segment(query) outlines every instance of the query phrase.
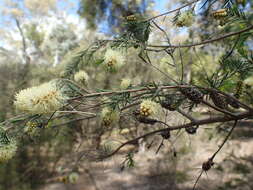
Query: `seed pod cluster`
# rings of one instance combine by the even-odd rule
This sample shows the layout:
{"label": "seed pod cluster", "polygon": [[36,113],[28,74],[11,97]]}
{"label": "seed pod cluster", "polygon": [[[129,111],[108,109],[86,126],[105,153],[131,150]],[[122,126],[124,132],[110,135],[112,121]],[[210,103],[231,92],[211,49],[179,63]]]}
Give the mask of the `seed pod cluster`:
{"label": "seed pod cluster", "polygon": [[239,103],[234,100],[230,98],[227,98],[227,101],[230,106],[236,109],[239,109],[240,107],[240,105],[238,104]]}
{"label": "seed pod cluster", "polygon": [[181,97],[177,96],[179,95],[175,95],[169,94],[171,95],[167,95],[164,100],[161,101],[160,104],[163,108],[168,109],[170,111],[175,111],[180,105],[182,101]]}
{"label": "seed pod cluster", "polygon": [[222,109],[227,109],[228,105],[228,102],[226,97],[220,94],[215,92],[211,92],[210,95],[210,97],[215,106],[216,106]]}
{"label": "seed pod cluster", "polygon": [[213,160],[212,159],[208,159],[208,161],[204,162],[202,165],[202,169],[203,171],[207,171],[211,169],[211,168],[214,164]]}
{"label": "seed pod cluster", "polygon": [[166,140],[170,138],[171,135],[169,130],[161,132],[161,136],[165,139],[166,139]]}
{"label": "seed pod cluster", "polygon": [[[241,80],[237,82],[234,95],[233,96],[237,99],[239,99],[242,93],[244,85],[243,80],[242,82]],[[240,108],[240,105],[234,100],[230,98],[227,98],[227,101],[229,105],[236,109]]]}
{"label": "seed pod cluster", "polygon": [[185,128],[185,131],[189,134],[191,135],[196,134],[198,127],[199,126],[193,127],[195,126],[192,126]]}
{"label": "seed pod cluster", "polygon": [[204,94],[199,90],[196,88],[191,87],[187,88],[182,88],[181,87],[180,92],[190,100],[197,104],[201,103],[202,99],[203,101]]}

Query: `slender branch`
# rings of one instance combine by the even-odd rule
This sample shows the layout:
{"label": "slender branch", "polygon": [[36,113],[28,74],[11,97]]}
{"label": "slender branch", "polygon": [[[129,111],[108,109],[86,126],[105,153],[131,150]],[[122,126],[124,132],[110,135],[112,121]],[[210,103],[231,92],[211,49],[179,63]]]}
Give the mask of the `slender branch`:
{"label": "slender branch", "polygon": [[155,19],[159,17],[167,15],[180,10],[193,4],[198,2],[199,1],[201,0],[196,0],[185,4],[180,7],[177,8],[161,14],[150,18],[145,21],[150,21]]}
{"label": "slender branch", "polygon": [[71,83],[86,93],[91,93],[89,91],[76,83],[74,81],[67,79],[63,78],[65,79],[60,79]]}
{"label": "slender branch", "polygon": [[[155,87],[143,87],[135,89],[130,89],[117,91],[101,92],[94,92],[86,95],[80,96],[70,99],[70,100],[74,100],[82,98],[87,98],[101,96],[115,95],[120,94],[127,93],[127,92],[131,93],[145,91],[149,91],[157,88]],[[184,88],[191,87],[188,85],[179,85],[181,86],[173,85],[175,86],[168,85],[165,85],[161,86],[161,89],[169,89]]]}
{"label": "slender branch", "polygon": [[204,171],[205,170],[201,170],[201,172],[198,177],[194,184],[193,189],[194,190],[195,190],[197,184],[202,175]]}
{"label": "slender branch", "polygon": [[218,149],[213,155],[210,159],[213,160],[218,153],[222,148],[228,140],[232,133],[237,124],[237,122],[239,121],[235,120],[234,124],[226,137],[223,141],[221,145],[220,145]]}
{"label": "slender branch", "polygon": [[160,69],[150,62],[148,63],[140,54],[139,56],[142,60],[144,63],[149,64],[155,69],[161,73],[165,76],[170,80],[174,82],[175,84],[179,84],[177,81],[172,78],[167,74]]}
{"label": "slender branch", "polygon": [[234,117],[236,116],[232,113],[218,107],[214,106],[208,102],[204,100],[202,100],[202,103],[212,108],[217,111],[221,112],[228,115],[232,117]]}
{"label": "slender branch", "polygon": [[233,127],[231,129],[225,138],[222,143],[219,147],[217,151],[207,160],[209,161],[204,162],[202,165],[202,170],[200,174],[194,184],[193,189],[194,190],[195,190],[197,184],[204,171],[207,172],[212,167],[214,163],[213,161],[215,157],[218,153],[223,147],[228,140],[237,124],[238,120],[235,120]]}
{"label": "slender branch", "polygon": [[[137,137],[122,144],[111,153],[107,155],[101,156],[99,159],[103,160],[104,159],[112,156],[117,153],[120,149],[127,145],[135,143],[140,139],[165,131],[170,131],[177,130],[190,127],[192,126],[196,126],[196,125],[200,126],[208,124],[215,123],[231,121],[243,119],[253,116],[253,113],[249,112],[245,112],[238,114],[233,118],[225,116],[221,117],[217,117],[213,118],[204,119],[193,122],[188,123],[181,125],[165,128],[153,131]],[[86,153],[81,153],[80,158],[81,159],[85,154]]]}
{"label": "slender branch", "polygon": [[185,117],[191,121],[194,122],[197,120],[190,115],[179,108],[178,107],[177,112],[178,112]]}
{"label": "slender branch", "polygon": [[157,150],[156,149],[156,154],[158,154],[158,153],[162,147],[163,145],[164,147],[164,142],[163,144],[164,140],[163,138],[162,140]]}
{"label": "slender branch", "polygon": [[[213,39],[211,39],[197,43],[193,44],[179,45],[151,45],[153,44],[148,45],[148,47],[163,48],[186,48],[202,45],[210,43],[221,40],[237,35],[241,34],[242,33],[247,32],[253,29],[253,26],[251,26],[247,28],[239,31],[230,33]],[[159,50],[161,51],[165,50],[163,49]]]}
{"label": "slender branch", "polygon": [[63,123],[58,124],[51,126],[52,128],[55,127],[59,127],[60,126],[69,124],[75,122],[89,119],[95,118],[97,116],[91,116],[87,117],[84,117],[71,120],[68,121]]}
{"label": "slender branch", "polygon": [[164,33],[165,36],[169,45],[171,45],[169,37],[165,30],[160,27],[156,22],[152,21],[153,24],[163,33]]}
{"label": "slender branch", "polygon": [[74,114],[87,115],[91,115],[96,116],[96,114],[94,113],[89,112],[77,111],[73,110],[75,111],[57,111],[57,113],[67,113]]}

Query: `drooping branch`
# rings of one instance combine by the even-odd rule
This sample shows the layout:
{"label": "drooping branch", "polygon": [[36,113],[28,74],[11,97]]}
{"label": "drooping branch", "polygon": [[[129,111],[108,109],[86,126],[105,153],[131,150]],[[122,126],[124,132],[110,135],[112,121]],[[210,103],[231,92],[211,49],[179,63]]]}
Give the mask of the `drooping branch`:
{"label": "drooping branch", "polygon": [[[221,117],[217,117],[199,120],[181,125],[169,127],[153,131],[137,137],[122,144],[112,152],[110,154],[104,155],[98,158],[102,160],[112,156],[117,153],[120,149],[127,145],[136,143],[139,139],[143,139],[144,138],[155,134],[160,133],[164,131],[171,131],[183,129],[190,127],[197,126],[202,126],[208,124],[218,123],[222,122],[235,121],[248,118],[249,117],[253,116],[253,113],[248,111],[235,115],[237,116],[231,117],[225,116]],[[80,156],[80,159],[87,154],[85,153],[87,152],[82,152]]]}

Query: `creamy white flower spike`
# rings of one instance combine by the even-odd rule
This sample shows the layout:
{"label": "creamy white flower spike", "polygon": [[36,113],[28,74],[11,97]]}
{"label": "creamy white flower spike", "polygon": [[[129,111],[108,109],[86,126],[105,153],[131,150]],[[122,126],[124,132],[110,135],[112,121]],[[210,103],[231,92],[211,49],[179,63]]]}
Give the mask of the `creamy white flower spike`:
{"label": "creamy white flower spike", "polygon": [[10,142],[8,144],[4,145],[0,145],[0,163],[5,162],[13,158],[13,157],[16,153],[17,149],[17,145],[15,141],[14,140],[10,140]]}
{"label": "creamy white flower spike", "polygon": [[118,121],[120,117],[119,112],[118,112],[115,110],[110,109],[112,108],[106,107],[102,109],[101,116],[102,124],[106,126],[108,126],[112,124],[113,123]]}
{"label": "creamy white flower spike", "polygon": [[142,116],[146,116],[146,117],[155,115],[156,114],[157,114],[159,109],[159,105],[155,102],[151,100],[143,100],[141,104],[140,105],[140,113]]}
{"label": "creamy white flower spike", "polygon": [[180,14],[177,19],[175,23],[176,25],[176,26],[180,27],[184,27],[184,26],[188,27],[192,25],[194,21],[194,16],[192,12],[190,11],[186,11],[181,13]]}
{"label": "creamy white flower spike", "polygon": [[246,84],[250,86],[253,86],[253,77],[251,77],[247,78],[244,82]]}
{"label": "creamy white flower spike", "polygon": [[121,89],[127,89],[131,84],[131,79],[127,78],[123,79],[122,80],[120,86]]}
{"label": "creamy white flower spike", "polygon": [[82,83],[87,84],[88,80],[89,80],[89,76],[88,75],[85,71],[81,70],[74,75],[74,80],[79,83]]}
{"label": "creamy white flower spike", "polygon": [[79,177],[78,173],[74,172],[73,172],[67,177],[69,178],[69,182],[73,184],[75,184],[79,178]]}
{"label": "creamy white flower spike", "polygon": [[105,54],[104,57],[104,63],[107,68],[108,66],[108,69],[118,69],[124,65],[125,61],[125,59],[122,53],[118,50],[108,49]]}
{"label": "creamy white flower spike", "polygon": [[31,114],[40,114],[53,112],[59,109],[66,103],[67,97],[64,95],[62,93],[57,87],[55,81],[50,81],[52,82],[45,83],[39,86],[29,88],[22,90],[18,93],[16,95],[16,101],[15,99],[14,104],[16,106],[17,111],[27,112]]}

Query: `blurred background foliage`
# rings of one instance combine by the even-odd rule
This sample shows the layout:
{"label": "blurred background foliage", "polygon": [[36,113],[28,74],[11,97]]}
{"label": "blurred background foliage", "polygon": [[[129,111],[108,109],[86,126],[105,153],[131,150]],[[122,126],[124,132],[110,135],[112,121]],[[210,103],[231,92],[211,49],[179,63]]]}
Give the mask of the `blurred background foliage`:
{"label": "blurred background foliage", "polygon": [[[171,9],[183,4],[185,0],[160,1],[156,0],[63,0],[5,0],[0,2],[1,8],[0,33],[0,122],[17,114],[13,106],[13,100],[15,95],[19,90],[61,77],[64,69],[74,56],[98,39],[109,39],[113,36],[118,36],[126,30],[125,17],[133,14],[140,15],[145,18],[149,18],[165,10]],[[97,121],[87,122],[80,121],[36,132],[31,135],[27,134],[27,138],[22,139],[20,148],[14,159],[5,164],[0,163],[0,190],[23,190],[36,189],[48,183],[58,175],[64,176],[76,160],[72,156],[76,154],[77,146],[85,139],[83,147],[88,149],[95,144],[99,145],[109,137],[113,137],[116,131],[101,131]],[[223,59],[234,46],[234,54],[228,58],[236,64],[241,61],[247,61],[252,64],[252,60],[247,60],[252,54],[253,41],[251,32],[237,40],[237,36],[226,40],[197,48],[185,49],[175,53],[176,62],[180,62],[182,58],[185,65],[183,76],[185,81],[198,85],[206,85],[210,87],[215,87],[230,93],[235,92],[237,81],[244,80],[248,94],[243,94],[243,98],[249,103],[253,103],[253,74],[248,72],[246,76],[238,74],[219,86],[212,86],[207,79],[213,77],[213,73],[220,70],[224,63]],[[214,1],[207,1],[197,16],[197,20],[192,27],[186,29],[176,28],[171,21],[174,15],[156,21],[169,35],[172,44],[186,44],[191,43],[242,29],[252,17],[253,1],[245,0],[247,5],[238,7],[243,10],[247,19],[241,14],[232,13],[224,25],[213,18],[211,12],[216,9],[224,6],[224,2],[216,2],[214,7],[209,7]],[[131,78],[134,85],[153,83],[169,83],[165,77],[140,61],[138,54],[139,49],[132,47],[126,53],[127,63],[119,72],[113,73],[106,72],[99,64],[105,48],[98,51],[88,64],[79,64],[78,68],[86,71],[90,78],[87,86],[88,90],[108,89],[117,89],[123,78]],[[168,184],[171,188],[180,189],[175,182],[188,181],[187,168],[192,166],[179,166],[180,162],[173,158],[170,151],[164,151],[163,156],[155,162],[157,168],[151,166],[149,173],[157,176],[156,183],[169,180]],[[180,67],[173,66],[171,57],[167,53],[150,53],[152,62],[179,82],[181,80]],[[225,184],[229,187],[220,187],[219,189],[229,189],[251,183],[252,176],[248,175],[239,183],[237,177]],[[149,41],[156,44],[164,44],[163,33],[153,26]],[[130,128],[125,136],[122,131],[122,140],[126,139],[137,133],[136,123],[132,122],[128,127],[124,122],[119,124],[121,128]],[[187,159],[187,153],[194,148],[180,144],[178,152],[182,159]],[[245,168],[245,164],[252,169],[252,157],[236,165],[235,172],[241,171]],[[84,172],[74,167],[73,171],[89,173],[92,167],[86,166]],[[49,124],[49,127],[67,121],[59,117],[59,120]],[[158,174],[159,162],[163,162],[164,173]],[[165,159],[169,154],[172,158],[173,163]],[[150,183],[155,183],[155,178],[150,175]],[[184,168],[184,172],[176,171],[178,164],[180,169]],[[74,115],[67,119],[75,119]],[[88,165],[92,163],[88,161],[84,161]],[[217,167],[220,171],[226,169]],[[186,136],[183,140],[188,142]],[[151,189],[164,189],[159,187]]]}

